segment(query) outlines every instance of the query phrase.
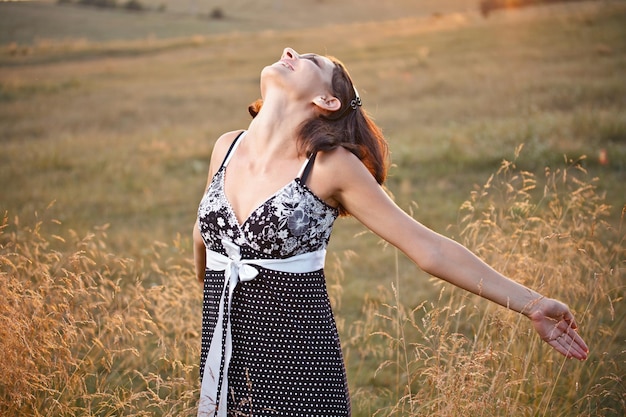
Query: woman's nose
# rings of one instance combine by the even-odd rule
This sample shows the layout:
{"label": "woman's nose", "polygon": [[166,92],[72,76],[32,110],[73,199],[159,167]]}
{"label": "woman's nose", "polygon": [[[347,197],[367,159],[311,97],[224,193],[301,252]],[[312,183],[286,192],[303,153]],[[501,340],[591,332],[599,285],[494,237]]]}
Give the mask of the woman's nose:
{"label": "woman's nose", "polygon": [[299,57],[298,53],[294,50],[291,48],[288,47],[283,50],[283,53],[281,58],[293,59]]}

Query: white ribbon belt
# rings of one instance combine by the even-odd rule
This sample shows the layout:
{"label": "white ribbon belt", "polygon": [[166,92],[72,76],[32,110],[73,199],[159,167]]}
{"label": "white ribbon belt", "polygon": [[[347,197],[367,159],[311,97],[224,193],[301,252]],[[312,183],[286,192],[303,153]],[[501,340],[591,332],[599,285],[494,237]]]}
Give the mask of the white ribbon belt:
{"label": "white ribbon belt", "polygon": [[[228,368],[232,353],[232,341],[230,317],[232,298],[235,288],[239,281],[251,281],[260,273],[252,264],[268,269],[282,272],[299,273],[313,272],[322,269],[324,265],[326,250],[324,249],[282,259],[241,259],[240,247],[228,240],[223,239],[222,244],[228,256],[206,249],[206,268],[211,270],[225,271],[225,278],[224,285],[220,299],[218,320],[215,327],[205,365],[202,381],[198,417],[213,416],[220,417],[227,415],[228,382],[227,384]],[[228,314],[226,326],[226,337],[223,345],[223,326],[225,302],[225,294],[228,286]],[[222,351],[224,352],[223,373],[219,399],[217,399],[221,364],[222,360]],[[219,402],[219,407],[215,407]]]}

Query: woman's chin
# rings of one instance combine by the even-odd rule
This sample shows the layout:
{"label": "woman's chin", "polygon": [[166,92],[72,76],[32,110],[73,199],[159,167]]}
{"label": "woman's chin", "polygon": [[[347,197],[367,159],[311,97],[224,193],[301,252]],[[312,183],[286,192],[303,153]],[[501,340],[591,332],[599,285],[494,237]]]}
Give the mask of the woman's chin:
{"label": "woman's chin", "polygon": [[274,76],[279,74],[284,75],[287,70],[283,65],[278,62],[268,66],[265,66],[261,72],[261,77],[272,75],[274,75]]}
{"label": "woman's chin", "polygon": [[260,75],[260,83],[262,88],[269,85],[284,85],[286,73],[285,75],[286,68],[282,67],[284,66],[274,64],[269,66],[264,67]]}

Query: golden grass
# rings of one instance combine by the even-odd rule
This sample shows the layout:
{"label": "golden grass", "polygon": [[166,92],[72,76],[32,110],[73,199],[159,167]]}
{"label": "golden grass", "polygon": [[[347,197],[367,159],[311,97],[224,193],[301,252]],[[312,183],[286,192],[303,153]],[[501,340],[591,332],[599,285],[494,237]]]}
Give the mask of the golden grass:
{"label": "golden grass", "polygon": [[[582,334],[589,342],[592,354],[585,363],[564,360],[538,339],[522,316],[486,304],[483,300],[440,285],[438,298],[400,297],[409,291],[397,265],[391,288],[381,284],[376,296],[365,296],[362,320],[354,322],[339,321],[347,361],[353,368],[354,415],[417,416],[538,416],[621,416],[626,409],[623,387],[626,354],[619,346],[624,343],[626,311],[624,307],[624,231],[608,224],[609,207],[578,161],[568,161],[565,168],[546,169],[545,178],[539,178],[507,161],[461,208],[459,235],[464,243],[496,267],[544,293],[567,301],[578,317]],[[4,377],[0,389],[0,411],[4,415],[112,416],[193,415],[198,396],[198,367],[201,291],[194,279],[190,256],[177,244],[155,244],[151,254],[132,260],[109,252],[105,227],[83,236],[61,226],[45,212],[34,225],[22,225],[17,217],[4,216],[0,230],[0,297],[0,371]],[[344,266],[352,261],[350,253],[329,263],[329,289],[335,310],[342,316]],[[378,364],[374,373],[366,362],[370,361]]]}
{"label": "golden grass", "polygon": [[[26,45],[28,54],[17,54],[9,43],[0,47],[0,210],[8,212],[0,242],[2,293],[0,341],[4,359],[0,389],[2,404],[19,415],[192,415],[196,393],[201,294],[190,272],[189,233],[203,187],[212,143],[221,132],[247,126],[246,105],[258,96],[259,69],[276,59],[284,46],[336,55],[347,63],[366,104],[390,140],[394,164],[387,187],[421,221],[464,242],[499,269],[569,303],[580,316],[583,335],[591,341],[592,357],[584,364],[564,362],[531,337],[520,318],[444,287],[433,287],[407,259],[382,245],[352,220],[338,222],[331,244],[328,265],[331,292],[345,351],[356,416],[377,414],[488,415],[515,411],[523,415],[569,415],[566,408],[575,405],[578,415],[619,415],[624,410],[623,247],[621,220],[626,161],[624,112],[626,51],[623,2],[613,1],[496,13],[485,22],[473,13],[409,16],[401,20],[340,23],[320,28],[210,34],[100,42],[95,35],[77,39],[43,39]],[[479,185],[522,142],[525,150],[485,188]],[[545,167],[563,167],[563,153],[580,162],[546,173]],[[477,193],[463,208],[470,211],[457,212],[472,189]],[[601,149],[609,156],[607,165],[599,161]]]}
{"label": "golden grass", "polygon": [[505,160],[497,172],[462,205],[459,235],[462,242],[500,270],[547,295],[565,300],[575,312],[581,325],[581,333],[591,344],[591,356],[587,362],[579,363],[561,358],[538,339],[524,318],[436,281],[440,289],[439,296],[424,299],[402,295],[413,288],[400,280],[398,271],[391,289],[381,285],[377,298],[369,298],[364,305],[364,319],[353,326],[345,348],[352,359],[378,362],[376,384],[359,384],[354,398],[360,409],[374,415],[431,416],[620,416],[626,409],[624,383],[626,352],[620,348],[626,336],[624,298],[625,230],[615,228],[608,223],[609,207],[596,190],[596,180],[589,177],[578,161],[567,161],[566,168],[546,169],[544,178],[538,178]]}
{"label": "golden grass", "polygon": [[[133,260],[110,253],[106,245],[106,232],[103,227],[83,237],[66,228],[62,236],[50,233],[48,227],[59,223],[54,219],[40,219],[35,225],[21,225],[17,217],[10,220],[5,213],[1,227],[0,273],[3,282],[0,292],[3,302],[0,306],[0,368],[3,378],[0,388],[0,411],[1,415],[24,416],[127,415],[132,416],[185,415],[196,402],[198,370],[197,365],[201,294],[191,274],[190,263],[180,259],[178,248],[155,244],[153,256]],[[178,256],[176,264],[169,258]]]}

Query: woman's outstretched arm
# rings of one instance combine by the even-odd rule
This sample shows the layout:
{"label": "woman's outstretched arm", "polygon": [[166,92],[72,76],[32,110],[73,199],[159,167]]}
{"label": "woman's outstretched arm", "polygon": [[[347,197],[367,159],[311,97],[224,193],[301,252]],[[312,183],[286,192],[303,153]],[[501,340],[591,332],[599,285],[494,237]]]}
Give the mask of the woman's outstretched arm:
{"label": "woman's outstretched arm", "polygon": [[569,357],[585,359],[588,353],[587,345],[576,331],[577,324],[568,307],[559,301],[545,297],[535,291],[500,274],[462,245],[427,228],[409,216],[394,203],[355,156],[344,150],[336,150],[326,155],[323,176],[334,182],[333,196],[347,211],[375,233],[401,250],[426,272],[482,297],[527,316],[540,337],[559,352]]}

